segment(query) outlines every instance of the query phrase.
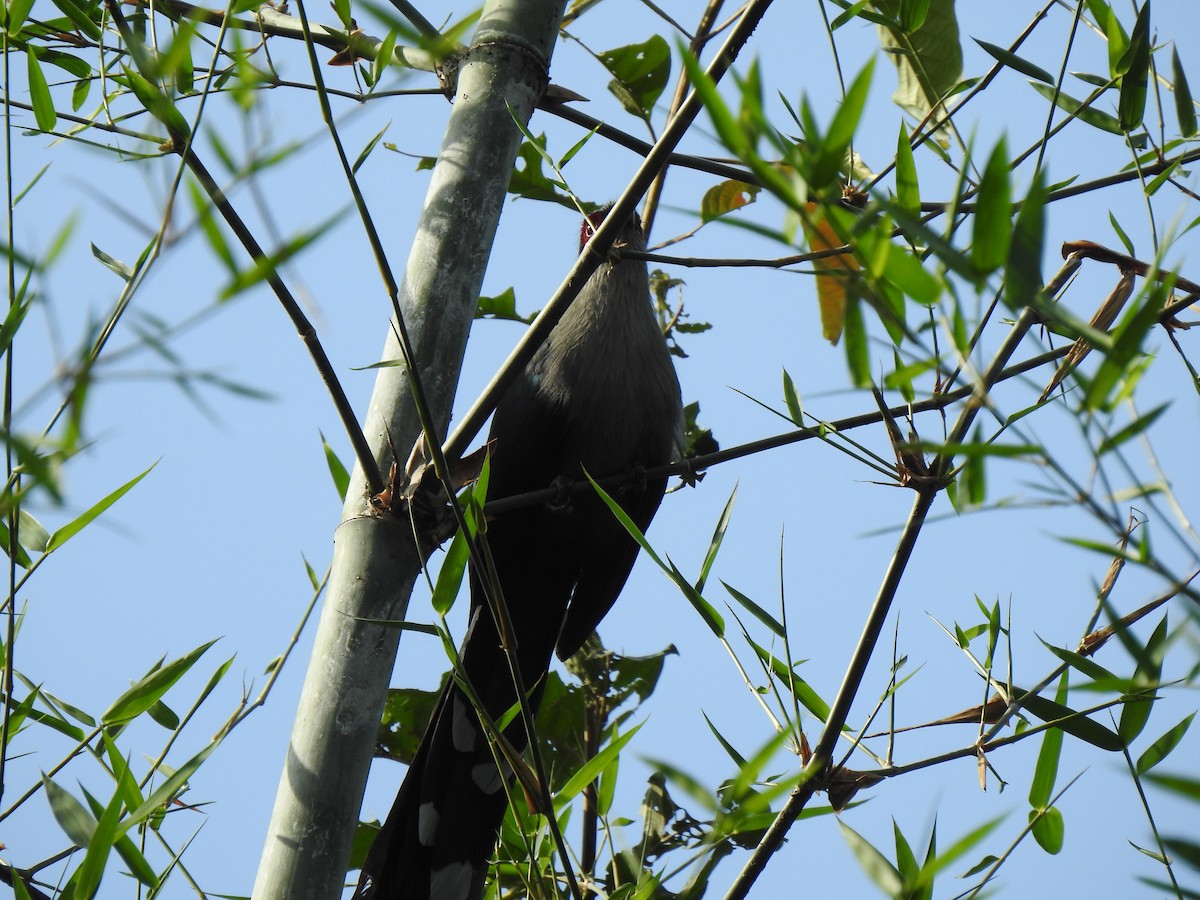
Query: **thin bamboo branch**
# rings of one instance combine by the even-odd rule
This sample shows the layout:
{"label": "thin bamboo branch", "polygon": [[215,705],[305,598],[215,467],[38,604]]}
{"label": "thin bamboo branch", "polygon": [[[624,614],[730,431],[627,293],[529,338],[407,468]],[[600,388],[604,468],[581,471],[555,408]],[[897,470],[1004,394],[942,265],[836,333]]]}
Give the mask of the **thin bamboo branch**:
{"label": "thin bamboo branch", "polygon": [[[810,762],[805,768],[806,777],[789,797],[726,895],[726,900],[745,898],[772,856],[782,845],[786,835],[828,773],[833,753],[899,588],[902,578],[934,501],[944,485],[944,476],[952,470],[952,458],[939,454],[929,466],[930,476],[911,480],[916,497],[858,641]],[[986,404],[989,393],[1030,328],[1038,322],[1038,314],[1030,307],[1026,307],[993,358],[982,378],[974,387],[975,400],[966,404],[948,435],[947,444],[954,445],[962,442],[977,414]],[[1079,258],[1072,255],[1043,291],[1052,297],[1079,265]]]}

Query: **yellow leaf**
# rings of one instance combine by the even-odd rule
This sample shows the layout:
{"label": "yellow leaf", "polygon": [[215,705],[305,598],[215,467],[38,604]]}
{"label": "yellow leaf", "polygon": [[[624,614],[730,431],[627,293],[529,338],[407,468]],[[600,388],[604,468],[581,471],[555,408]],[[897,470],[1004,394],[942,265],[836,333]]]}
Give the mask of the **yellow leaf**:
{"label": "yellow leaf", "polygon": [[[859,269],[859,264],[852,254],[846,252],[813,260],[813,266],[817,273],[816,282],[823,336],[835,346],[840,339],[845,319],[847,278],[846,273]],[[807,207],[810,215],[804,220],[804,231],[811,251],[817,252],[841,248],[845,244],[814,202],[808,202]]]}

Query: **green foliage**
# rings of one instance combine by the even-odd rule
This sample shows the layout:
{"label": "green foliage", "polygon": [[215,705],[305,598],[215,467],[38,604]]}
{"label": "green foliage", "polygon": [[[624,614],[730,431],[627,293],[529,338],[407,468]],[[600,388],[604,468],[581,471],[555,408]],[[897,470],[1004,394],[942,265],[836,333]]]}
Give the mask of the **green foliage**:
{"label": "green foliage", "polygon": [[648,123],[654,108],[669,79],[671,66],[670,46],[661,36],[654,35],[647,41],[603,52],[597,57],[614,78],[607,87],[627,111],[642,118]]}

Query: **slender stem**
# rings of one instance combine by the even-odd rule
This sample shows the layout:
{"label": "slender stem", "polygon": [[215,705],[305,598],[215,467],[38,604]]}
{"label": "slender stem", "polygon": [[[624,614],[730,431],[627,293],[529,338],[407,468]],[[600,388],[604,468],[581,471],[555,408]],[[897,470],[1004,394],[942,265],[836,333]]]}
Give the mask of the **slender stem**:
{"label": "slender stem", "polygon": [[[806,771],[807,776],[788,799],[726,895],[726,900],[737,900],[746,896],[772,856],[782,845],[787,833],[821,784],[869,663],[930,509],[942,487],[944,478],[952,469],[952,456],[940,453],[929,466],[932,478],[914,481],[917,495],[837,694]],[[993,358],[982,378],[972,388],[976,400],[966,404],[948,435],[947,444],[953,445],[961,442],[1024,337],[1040,317],[1032,308],[1026,307]],[[1044,290],[1048,296],[1058,292],[1054,285],[1066,280],[1080,263],[1073,255]]]}
{"label": "slender stem", "polygon": [[266,281],[270,285],[309,352],[320,376],[330,394],[340,419],[353,447],[356,459],[361,467],[371,493],[376,494],[384,488],[383,478],[354,411],[313,326],[265,253],[217,183],[196,154],[189,149],[184,154],[185,162],[222,216],[256,264],[267,267]]}
{"label": "slender stem", "polygon": [[911,511],[864,627],[841,686],[831,708],[829,718],[814,749],[814,755],[806,769],[808,776],[790,796],[726,895],[726,900],[746,897],[769,860],[782,844],[788,831],[819,786],[819,776],[827,766],[859,688],[922,528],[938,491],[930,488],[918,491]]}
{"label": "slender stem", "polygon": [[[3,708],[0,724],[0,801],[4,795],[11,709],[13,702],[13,679],[16,607],[16,569],[19,547],[20,474],[14,471],[11,435],[13,383],[13,360],[15,352],[15,333],[5,355],[2,432],[5,438],[6,479],[11,488],[6,487],[5,497],[12,500],[7,516],[7,563],[8,589],[5,628],[3,680],[0,689]],[[11,136],[13,132],[9,91],[4,91],[5,147],[6,227],[7,243],[10,251],[7,255],[7,287],[10,313],[16,302],[14,204]],[[2,39],[4,85],[10,85],[10,49],[8,31],[5,27]]]}

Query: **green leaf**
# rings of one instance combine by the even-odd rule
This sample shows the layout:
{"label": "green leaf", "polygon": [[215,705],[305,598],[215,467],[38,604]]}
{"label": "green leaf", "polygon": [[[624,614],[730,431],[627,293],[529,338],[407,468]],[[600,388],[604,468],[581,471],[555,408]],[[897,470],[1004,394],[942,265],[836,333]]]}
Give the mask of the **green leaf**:
{"label": "green leaf", "polygon": [[621,506],[585,471],[585,475],[601,499],[627,531],[647,554],[672,580],[699,614],[716,636],[721,637],[725,634],[724,620],[712,605],[707,601],[669,560],[665,562],[653,549],[639,528],[629,517]]}
{"label": "green leaf", "polygon": [[854,386],[864,388],[870,385],[872,380],[868,343],[868,337],[862,311],[862,303],[856,295],[852,294],[847,296],[844,320],[843,339],[849,372]]}
{"label": "green leaf", "polygon": [[1177,48],[1173,48],[1172,55],[1172,67],[1173,89],[1177,117],[1181,135],[1186,138],[1194,136],[1197,131],[1197,119],[1195,107],[1185,71],[1178,54]]}
{"label": "green leaf", "polygon": [[175,731],[179,726],[180,721],[179,717],[171,708],[161,701],[157,701],[146,711],[152,720],[168,731]]}
{"label": "green leaf", "polygon": [[661,36],[655,35],[645,42],[617,48],[599,54],[598,59],[615,78],[607,87],[629,112],[647,120],[669,79],[671,66],[670,46]]}
{"label": "green leaf", "polygon": [[70,840],[79,847],[87,847],[96,829],[96,820],[74,797],[43,773],[42,781],[50,807],[56,821]]}
{"label": "green leaf", "polygon": [[31,551],[38,552],[46,552],[50,538],[48,533],[39,521],[25,509],[21,508],[18,514],[18,539],[21,546]]}
{"label": "green leaf", "polygon": [[553,805],[556,812],[561,812],[565,806],[599,776],[618,756],[620,752],[640,729],[642,724],[638,724],[606,745],[580,768],[574,772],[553,798]]}
{"label": "green leaf", "polygon": [[1006,142],[1002,137],[989,158],[980,182],[976,205],[971,253],[974,266],[981,277],[986,276],[1002,266],[1008,258],[1013,233],[1012,216],[1012,200],[1009,179],[1009,166]]}
{"label": "green leaf", "polygon": [[730,593],[732,597],[758,620],[778,636],[782,638],[786,636],[783,625],[763,608],[746,595],[721,580],[722,586]]}
{"label": "green leaf", "polygon": [[29,17],[29,12],[34,6],[34,0],[12,0],[7,9],[7,19],[8,37],[16,37],[20,35],[20,26],[25,25],[25,19]]}
{"label": "green leaf", "polygon": [[785,368],[783,372],[783,393],[785,402],[791,421],[799,427],[803,427],[803,411],[801,402],[793,380]]}
{"label": "green leaf", "polygon": [[1036,303],[1044,284],[1041,268],[1045,222],[1045,208],[1046,193],[1042,171],[1039,169],[1019,212],[1013,229],[1006,268],[1004,291],[1004,301],[1010,310],[1017,311]]}
{"label": "green leaf", "polygon": [[6,865],[10,875],[8,883],[12,885],[14,893],[15,900],[32,900],[27,888],[16,868],[10,864]]}
{"label": "green leaf", "polygon": [[118,275],[121,279],[127,283],[134,277],[135,271],[131,266],[111,256],[102,250],[92,242],[90,245],[92,255],[108,269]]}
{"label": "green leaf", "polygon": [[1043,850],[1052,855],[1058,854],[1062,849],[1064,840],[1065,826],[1061,812],[1056,806],[1043,810],[1031,810],[1029,814],[1031,825],[1031,831],[1036,841]]}
{"label": "green leaf", "polygon": [[173,142],[178,146],[174,149],[182,150],[190,137],[191,131],[187,121],[171,99],[154,84],[134,69],[124,66],[124,74],[131,90],[144,107],[149,112],[165,126]]}
{"label": "green leaf", "polygon": [[121,724],[132,720],[146,711],[166,693],[216,641],[214,640],[201,645],[185,655],[161,667],[154,669],[121,695],[102,716],[102,722],[106,725]]}
{"label": "green leaf", "polygon": [[350,476],[346,468],[327,441],[323,434],[319,432],[328,470],[340,500],[344,502],[349,488]]}
{"label": "green leaf", "polygon": [[72,877],[74,887],[73,898],[80,900],[93,897],[97,891],[116,837],[121,814],[124,808],[119,787],[100,816],[90,841],[83,861]]}
{"label": "green leaf", "polygon": [[1162,664],[1167,638],[1167,617],[1163,616],[1146,644],[1143,652],[1138,660],[1133,682],[1147,691],[1146,696],[1126,698],[1118,726],[1118,732],[1128,745],[1142,732],[1149,718],[1154,702],[1154,691],[1159,685]]}
{"label": "green leaf", "polygon": [[1164,403],[1159,406],[1140,416],[1132,422],[1122,428],[1116,433],[1105,438],[1100,444],[1097,450],[1097,455],[1103,455],[1140,434],[1150,427],[1168,407],[1170,403]]}
{"label": "green leaf", "polygon": [[1140,774],[1145,774],[1170,754],[1183,739],[1195,715],[1194,711],[1160,737],[1137,759],[1136,770]]}
{"label": "green leaf", "polygon": [[730,523],[733,507],[737,493],[737,484],[735,483],[718,519],[698,577],[694,585],[696,592],[703,592],[706,583]]}
{"label": "green leaf", "polygon": [[1135,364],[1142,351],[1142,345],[1147,335],[1156,327],[1165,297],[1165,287],[1157,282],[1149,287],[1136,302],[1132,303],[1121,322],[1112,332],[1111,343],[1094,375],[1087,386],[1084,402],[1089,410],[1103,409],[1110,405],[1110,398],[1119,383],[1135,371]]}
{"label": "green leaf", "polygon": [[376,49],[376,54],[372,62],[371,73],[371,85],[377,85],[385,70],[394,60],[394,49],[400,32],[396,29],[392,29]]}
{"label": "green leaf", "polygon": [[1180,797],[1193,803],[1200,802],[1200,780],[1190,775],[1162,774],[1150,772],[1146,775],[1146,779],[1166,790],[1172,792]]}
{"label": "green leaf", "polygon": [[380,131],[373,136],[364,147],[356,159],[351,168],[352,174],[356,174],[367,159],[375,147],[381,140],[391,124],[389,120]]}
{"label": "green leaf", "polygon": [[669,566],[668,573],[672,579],[681,590],[685,597],[715,635],[720,638],[725,635],[725,623],[723,618],[717,611],[686,579],[673,563],[668,561]]}
{"label": "green leaf", "polygon": [[835,181],[846,162],[848,150],[856,134],[870,89],[874,64],[873,58],[862,69],[847,89],[842,102],[837,106],[836,111],[812,164],[812,181],[816,187],[822,187]]}
{"label": "green leaf", "polygon": [[[1055,727],[1045,731],[1031,784],[1028,799],[1035,813],[1046,808],[1053,794],[1063,742],[1063,732]],[[1068,672],[1064,671],[1060,679],[1055,701],[1062,706],[1067,698],[1069,682]]]}
{"label": "green leaf", "polygon": [[57,116],[47,82],[37,57],[34,52],[27,52],[27,74],[31,105],[33,109],[35,120],[39,129],[44,132],[49,132],[53,130],[57,121]]}
{"label": "green leaf", "polygon": [[1127,233],[1110,210],[1109,215],[1109,221],[1122,244],[1127,254],[1131,256],[1137,256],[1134,244]]}
{"label": "green leaf", "polygon": [[189,179],[187,183],[192,204],[196,212],[198,224],[215,256],[221,261],[230,275],[236,276],[238,268],[237,262],[220,226],[213,215],[213,204],[198,183]]}
{"label": "green leaf", "polygon": [[742,208],[755,201],[757,194],[762,190],[759,186],[736,180],[725,180],[714,185],[706,191],[701,200],[700,213],[702,221],[707,223],[731,212]]}
{"label": "green leaf", "polygon": [[734,763],[740,768],[744,766],[746,762],[744,758],[733,746],[719,731],[706,713],[702,711],[702,715],[711,732]]}
{"label": "green leaf", "polygon": [[839,819],[838,823],[846,840],[865,874],[878,886],[881,891],[891,897],[900,896],[903,880],[895,867],[888,861],[886,857],[863,837]]}
{"label": "green leaf", "polygon": [[172,773],[147,800],[123,821],[119,830],[123,834],[143,821],[153,813],[163,807],[183,789],[191,776],[220,744],[220,740],[213,740],[181,767]]}
{"label": "green leaf", "polygon": [[70,522],[56,530],[51,536],[47,544],[45,553],[50,553],[62,546],[69,540],[103,513],[130,490],[156,466],[157,461],[140,474],[113,491]]}
{"label": "green leaf", "polygon": [[1086,124],[1109,133],[1120,135],[1125,133],[1122,129],[1121,122],[1116,118],[1092,107],[1061,91],[1056,91],[1053,87],[1033,82],[1032,87],[1045,98],[1054,102],[1059,107]]}
{"label": "green leaf", "polygon": [[230,283],[223,288],[220,295],[221,300],[226,300],[277,275],[279,268],[318,240],[345,215],[346,209],[330,217],[315,228],[303,231],[287,241],[283,246],[273,252],[254,260],[251,267],[236,274]]}
{"label": "green leaf", "polygon": [[521,316],[517,311],[515,292],[511,286],[494,296],[480,296],[477,302],[475,319],[488,318],[504,321],[513,321],[528,324],[536,317],[536,312],[526,316]]}
{"label": "green leaf", "polygon": [[895,179],[896,201],[899,207],[903,209],[911,216],[916,217],[920,215],[920,196],[918,175],[907,129],[902,121],[897,141],[897,150],[895,164]]}
{"label": "green leaf", "polygon": [[1124,71],[1121,77],[1118,109],[1120,126],[1123,132],[1128,133],[1140,127],[1144,115],[1148,89],[1147,84],[1150,66],[1151,49],[1150,34],[1150,1],[1146,0],[1140,10],[1130,37],[1130,42],[1119,68]]}
{"label": "green leaf", "polygon": [[[1103,750],[1114,752],[1122,751],[1126,745],[1118,734],[1080,713],[1054,701],[1034,695],[1021,698],[1021,706],[1031,714],[1065,732]],[[1014,688],[1014,694],[1021,696],[1021,689]]]}
{"label": "green leaf", "polygon": [[893,838],[896,849],[896,859],[898,869],[905,883],[910,884],[919,870],[915,856],[907,839],[903,834],[898,823],[893,819]]}
{"label": "green leaf", "polygon": [[331,5],[342,25],[349,31],[353,26],[353,18],[351,8],[351,0],[332,0]]}
{"label": "green leaf", "polygon": [[[93,41],[100,42],[102,33],[100,27],[89,12],[81,8],[72,0],[53,0],[55,6],[59,8],[84,35]],[[98,11],[100,4],[89,4],[94,12]]]}
{"label": "green leaf", "polygon": [[[962,50],[954,0],[933,0],[921,5],[928,8],[915,15],[917,4],[907,3],[903,5],[901,21],[880,25],[880,42],[885,52],[897,68],[898,88],[891,99],[919,122],[956,87],[962,76]],[[910,27],[918,21],[922,24],[915,30]]]}
{"label": "green leaf", "polygon": [[[470,559],[470,549],[466,535],[459,529],[455,534],[443,560],[431,598],[432,608],[443,617],[450,611],[458,595]],[[474,485],[462,495],[465,518],[469,532],[472,537],[478,534],[490,478],[490,456],[488,456]]]}
{"label": "green leaf", "polygon": [[7,6],[7,31],[11,39],[18,37],[32,7],[34,0],[11,0]]}
{"label": "green leaf", "polygon": [[827,722],[830,712],[829,706],[813,688],[780,658],[746,636],[747,642],[775,677],[801,705],[822,722]]}
{"label": "green leaf", "polygon": [[1105,682],[1118,682],[1118,678],[1114,673],[1100,665],[1090,658],[1066,649],[1055,646],[1039,638],[1044,646],[1069,665],[1096,681]]}
{"label": "green leaf", "polygon": [[1035,64],[999,46],[975,38],[976,43],[997,61],[1011,69],[1049,85],[1053,85],[1055,81],[1054,77],[1048,72]]}
{"label": "green leaf", "polygon": [[[556,202],[574,209],[574,202],[562,191],[563,185],[552,179],[543,170],[544,164],[550,161],[545,149],[545,134],[525,140],[521,146],[509,180],[508,192],[529,199]],[[514,119],[523,132],[528,133],[524,126]]]}

